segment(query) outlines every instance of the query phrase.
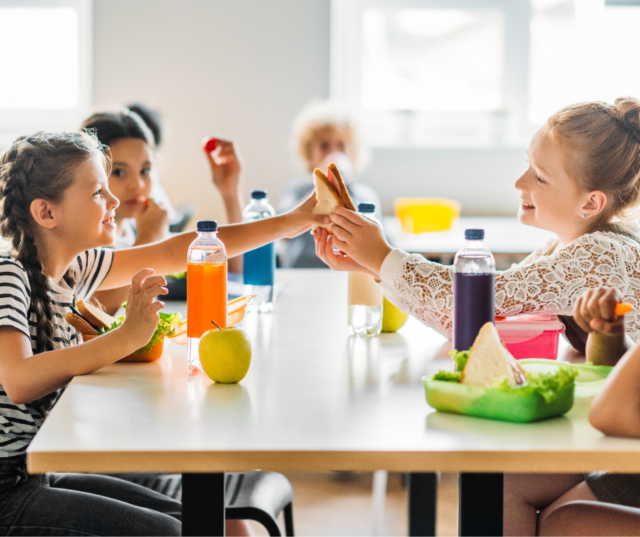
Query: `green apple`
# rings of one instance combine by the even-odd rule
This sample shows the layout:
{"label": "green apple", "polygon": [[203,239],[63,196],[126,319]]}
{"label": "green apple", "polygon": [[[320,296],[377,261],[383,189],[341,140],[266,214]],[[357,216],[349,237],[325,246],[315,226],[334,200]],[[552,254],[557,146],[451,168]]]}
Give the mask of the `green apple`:
{"label": "green apple", "polygon": [[246,376],[250,366],[252,354],[252,348],[250,340],[246,332],[236,326],[226,328],[215,328],[204,333],[199,344],[199,355],[201,364],[204,371],[211,380],[220,383],[238,383]]}
{"label": "green apple", "polygon": [[396,332],[405,324],[409,316],[410,315],[403,312],[384,297],[383,298],[383,309],[382,332]]}

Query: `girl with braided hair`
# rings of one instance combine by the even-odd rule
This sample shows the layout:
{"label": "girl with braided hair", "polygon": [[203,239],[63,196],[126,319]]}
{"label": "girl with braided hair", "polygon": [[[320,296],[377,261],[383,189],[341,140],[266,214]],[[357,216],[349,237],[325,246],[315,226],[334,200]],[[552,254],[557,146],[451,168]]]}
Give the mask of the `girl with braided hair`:
{"label": "girl with braided hair", "polygon": [[[627,334],[617,343],[617,351],[627,349],[640,340],[640,239],[635,218],[640,200],[640,100],[623,96],[612,105],[601,102],[586,102],[569,106],[555,113],[534,136],[527,151],[527,167],[514,186],[520,191],[521,201],[518,216],[522,223],[554,232],[557,237],[534,252],[518,265],[496,273],[495,315],[508,316],[535,313],[556,314],[565,325],[565,335],[574,348],[584,353],[588,333],[573,317],[573,307],[586,290],[608,287],[618,289],[622,300],[633,305],[635,310],[625,317]],[[334,270],[364,271],[380,281],[387,299],[448,337],[452,331],[453,299],[453,268],[429,261],[418,255],[412,255],[389,246],[379,227],[355,213],[337,207],[331,216],[333,237],[329,238],[325,229],[314,230],[317,255]],[[504,535],[536,535],[536,528],[544,533],[548,512],[558,507],[553,502],[569,490],[572,494],[563,501],[586,499],[603,501],[604,496],[597,497],[596,480],[579,476],[527,476],[507,474],[505,478]],[[640,507],[640,484],[635,491],[636,507]],[[609,525],[604,534],[615,534],[615,526]],[[636,528],[640,527],[640,519],[635,519]]]}
{"label": "girl with braided hair", "polygon": [[[115,241],[114,212],[119,202],[108,189],[107,162],[100,143],[88,133],[37,134],[18,138],[0,159],[0,232],[11,244],[11,251],[0,254],[0,534],[180,535],[180,503],[138,485],[107,476],[67,474],[63,475],[29,476],[26,471],[26,449],[68,382],[76,375],[87,374],[112,363],[146,344],[156,329],[163,302],[157,299],[167,293],[162,275],[186,270],[187,248],[197,235],[190,231],[150,245],[116,251],[106,248]],[[316,201],[311,197],[291,212],[259,222],[220,227],[219,232],[230,258],[283,237],[292,237],[327,219],[311,214]],[[98,289],[111,289],[130,285],[126,318],[121,327],[81,345],[77,331],[63,319],[75,299],[87,299]],[[227,524],[227,532],[242,531],[233,521]]]}

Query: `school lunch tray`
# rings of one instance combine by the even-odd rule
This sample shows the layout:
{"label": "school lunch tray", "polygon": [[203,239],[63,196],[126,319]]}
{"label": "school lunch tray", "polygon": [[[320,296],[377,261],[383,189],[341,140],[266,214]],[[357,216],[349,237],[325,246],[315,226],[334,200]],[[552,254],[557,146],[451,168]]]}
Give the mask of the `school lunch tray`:
{"label": "school lunch tray", "polygon": [[596,393],[611,369],[605,366],[579,365],[541,359],[526,359],[518,361],[525,370],[533,372],[552,372],[563,366],[575,367],[579,374],[575,382],[569,383],[561,390],[553,401],[547,403],[542,396],[536,393],[518,393],[517,389],[506,391],[500,389],[461,384],[454,382],[435,380],[431,377],[423,377],[427,403],[436,410],[517,423],[527,423],[556,417],[566,413],[573,407],[574,397],[587,397]]}

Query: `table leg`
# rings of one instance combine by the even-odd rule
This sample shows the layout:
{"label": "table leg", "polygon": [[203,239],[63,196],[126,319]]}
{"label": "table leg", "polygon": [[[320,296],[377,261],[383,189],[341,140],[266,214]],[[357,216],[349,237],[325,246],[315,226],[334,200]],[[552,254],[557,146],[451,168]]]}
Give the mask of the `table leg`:
{"label": "table leg", "polygon": [[503,474],[493,473],[461,473],[459,480],[459,536],[503,536]]}
{"label": "table leg", "polygon": [[199,474],[185,473],[182,477],[182,535],[189,536],[225,536],[225,504],[224,473]]}
{"label": "table leg", "polygon": [[437,477],[437,473],[412,473],[408,475],[408,505],[409,527],[409,536],[435,536],[436,522]]}

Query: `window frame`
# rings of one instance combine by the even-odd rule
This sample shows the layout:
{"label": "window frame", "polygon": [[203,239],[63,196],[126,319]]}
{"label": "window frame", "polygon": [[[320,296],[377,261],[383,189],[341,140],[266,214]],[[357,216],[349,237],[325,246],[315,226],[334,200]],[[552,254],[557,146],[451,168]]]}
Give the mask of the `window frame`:
{"label": "window frame", "polygon": [[[369,141],[374,147],[439,146],[488,146],[521,145],[532,129],[528,119],[529,81],[530,16],[530,0],[331,0],[330,71],[330,99],[345,103],[358,112],[367,131],[374,132],[383,128],[387,125],[396,128],[403,123],[434,119],[438,122],[451,124],[454,129],[465,122],[474,122],[476,127],[488,131],[486,136],[459,137],[451,132],[445,143],[432,141],[417,143],[408,139],[392,142],[373,139]],[[383,111],[364,110],[361,104],[362,74],[362,20],[365,10],[370,8],[389,9],[497,9],[504,13],[505,23],[502,90],[503,96],[503,112],[453,112]],[[435,138],[440,138],[435,128],[431,135]]]}
{"label": "window frame", "polygon": [[92,26],[93,6],[92,0],[0,0],[0,8],[59,8],[66,7],[74,9],[78,16],[78,101],[76,107],[64,109],[35,109],[31,108],[23,109],[0,109],[0,145],[6,145],[1,142],[9,143],[17,136],[38,130],[68,130],[72,125],[75,130],[92,106]]}

